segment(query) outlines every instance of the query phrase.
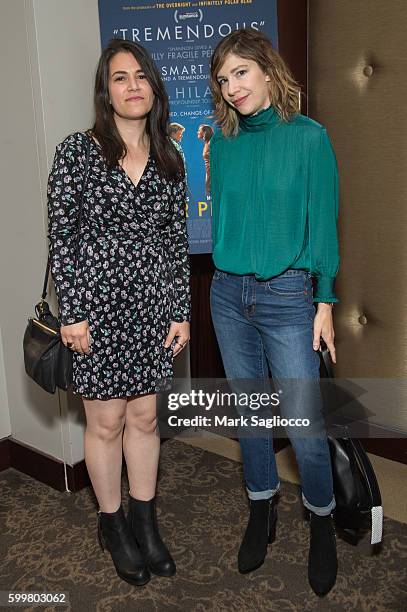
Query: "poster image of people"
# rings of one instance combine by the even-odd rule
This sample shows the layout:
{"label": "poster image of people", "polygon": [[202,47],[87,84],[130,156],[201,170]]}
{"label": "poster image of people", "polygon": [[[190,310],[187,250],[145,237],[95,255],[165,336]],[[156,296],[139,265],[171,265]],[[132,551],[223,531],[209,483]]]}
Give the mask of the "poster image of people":
{"label": "poster image of people", "polygon": [[170,98],[170,117],[169,134],[181,147],[185,158],[189,190],[186,206],[190,254],[211,252],[211,210],[210,187],[210,140],[216,129],[212,119],[213,106],[209,84],[209,64],[214,49],[219,41],[233,31],[242,27],[249,27],[266,32],[278,49],[276,0],[196,0],[183,2],[144,0],[125,2],[121,0],[99,0],[99,16],[102,48],[113,38],[120,38],[137,42],[147,48],[159,68]]}
{"label": "poster image of people", "polygon": [[203,140],[203,151],[202,156],[204,161],[205,173],[205,193],[208,199],[210,198],[210,142],[214,132],[213,126],[206,124],[201,124],[198,128],[197,135],[198,139]]}
{"label": "poster image of people", "polygon": [[171,138],[173,138],[176,142],[181,143],[182,138],[185,131],[185,127],[179,123],[173,122],[169,124],[169,128],[168,132]]}

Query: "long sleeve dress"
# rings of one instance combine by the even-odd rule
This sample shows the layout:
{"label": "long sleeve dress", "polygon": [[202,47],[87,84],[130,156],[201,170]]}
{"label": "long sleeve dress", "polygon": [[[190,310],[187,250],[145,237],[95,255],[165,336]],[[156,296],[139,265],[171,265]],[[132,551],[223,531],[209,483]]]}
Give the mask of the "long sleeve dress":
{"label": "long sleeve dress", "polygon": [[106,399],[152,393],[168,387],[168,381],[172,376],[172,349],[163,346],[171,321],[190,320],[189,262],[185,215],[186,187],[184,179],[168,180],[160,176],[154,157],[151,152],[139,183],[135,185],[120,165],[110,170],[106,165],[99,145],[91,138],[88,174],[84,193],[78,257],[76,262],[76,250],[80,201],[84,180],[88,136],[79,132],[71,135],[58,145],[48,183],[48,204],[51,271],[57,293],[61,325],[66,325],[88,320],[92,346],[88,355],[73,354],[73,391],[87,398]]}

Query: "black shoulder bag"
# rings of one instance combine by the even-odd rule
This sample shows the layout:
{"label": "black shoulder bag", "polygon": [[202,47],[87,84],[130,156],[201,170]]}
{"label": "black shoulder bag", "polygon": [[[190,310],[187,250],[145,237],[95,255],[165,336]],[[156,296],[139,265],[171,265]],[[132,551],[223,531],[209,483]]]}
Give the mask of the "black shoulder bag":
{"label": "black shoulder bag", "polygon": [[[332,467],[334,492],[336,501],[336,507],[334,511],[335,525],[355,542],[358,538],[359,531],[370,521],[371,531],[371,544],[376,544],[382,541],[383,513],[380,489],[371,463],[367,454],[360,441],[350,436],[346,436],[347,431],[345,427],[343,437],[334,437],[328,436]],[[328,378],[334,379],[329,352],[327,348],[323,345],[321,352],[322,361]]]}
{"label": "black shoulder bag", "polygon": [[[23,342],[24,360],[26,373],[47,392],[54,393],[57,387],[66,390],[72,382],[72,351],[64,345],[61,339],[59,319],[52,314],[46,299],[48,282],[51,264],[49,255],[47,263],[42,293],[40,302],[35,306],[36,317],[29,318],[25,332]],[[88,175],[88,171],[90,151],[90,140],[87,136],[87,146],[84,179],[80,201],[77,237],[75,253],[75,268],[78,261],[79,253],[80,233],[82,221],[83,201]]]}

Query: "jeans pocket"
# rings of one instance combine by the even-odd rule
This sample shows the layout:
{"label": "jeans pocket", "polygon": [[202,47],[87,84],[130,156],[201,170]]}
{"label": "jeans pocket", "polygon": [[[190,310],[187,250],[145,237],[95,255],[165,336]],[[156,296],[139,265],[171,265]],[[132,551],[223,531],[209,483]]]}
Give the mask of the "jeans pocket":
{"label": "jeans pocket", "polygon": [[227,275],[227,273],[217,269],[216,268],[213,277],[213,281],[220,280],[226,277]]}
{"label": "jeans pocket", "polygon": [[289,271],[281,275],[272,278],[266,282],[266,290],[276,295],[284,297],[290,297],[292,298],[306,296],[309,292],[309,276],[307,272],[290,270]]}

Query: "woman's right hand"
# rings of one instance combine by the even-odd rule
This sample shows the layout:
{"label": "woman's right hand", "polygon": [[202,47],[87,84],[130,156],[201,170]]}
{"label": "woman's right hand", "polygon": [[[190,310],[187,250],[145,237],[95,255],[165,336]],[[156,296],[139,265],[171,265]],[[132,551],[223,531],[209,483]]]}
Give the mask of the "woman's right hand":
{"label": "woman's right hand", "polygon": [[85,320],[78,323],[62,326],[60,330],[63,344],[72,350],[82,354],[88,354],[90,351],[90,344],[91,340],[88,322],[89,321]]}

